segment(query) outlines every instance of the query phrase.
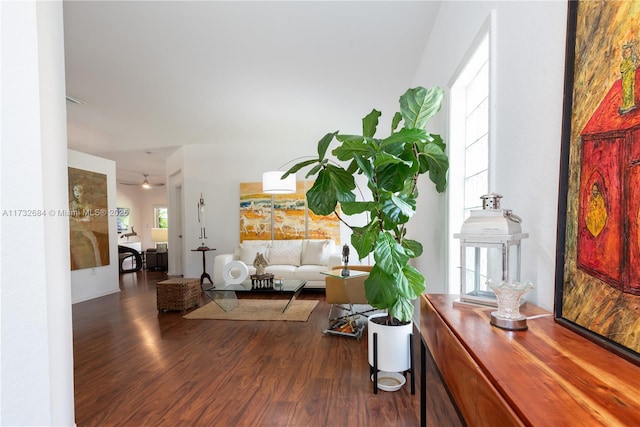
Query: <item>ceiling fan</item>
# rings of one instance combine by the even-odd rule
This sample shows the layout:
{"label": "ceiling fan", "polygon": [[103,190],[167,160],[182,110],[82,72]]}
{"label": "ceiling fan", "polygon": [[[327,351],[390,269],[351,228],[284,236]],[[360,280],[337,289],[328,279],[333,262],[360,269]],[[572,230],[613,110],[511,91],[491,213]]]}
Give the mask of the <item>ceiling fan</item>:
{"label": "ceiling fan", "polygon": [[143,174],[145,180],[141,183],[135,183],[121,182],[121,184],[125,185],[129,185],[140,186],[145,189],[147,189],[164,186],[166,184],[162,183],[150,183],[148,179],[149,174]]}

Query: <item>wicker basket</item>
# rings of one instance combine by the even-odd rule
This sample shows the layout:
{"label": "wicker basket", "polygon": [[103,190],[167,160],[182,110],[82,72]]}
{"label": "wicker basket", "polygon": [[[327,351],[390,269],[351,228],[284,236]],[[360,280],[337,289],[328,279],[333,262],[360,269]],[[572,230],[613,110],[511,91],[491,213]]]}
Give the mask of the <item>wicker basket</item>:
{"label": "wicker basket", "polygon": [[162,281],[157,283],[157,307],[158,311],[184,311],[199,304],[201,292],[200,283],[200,279],[178,278]]}

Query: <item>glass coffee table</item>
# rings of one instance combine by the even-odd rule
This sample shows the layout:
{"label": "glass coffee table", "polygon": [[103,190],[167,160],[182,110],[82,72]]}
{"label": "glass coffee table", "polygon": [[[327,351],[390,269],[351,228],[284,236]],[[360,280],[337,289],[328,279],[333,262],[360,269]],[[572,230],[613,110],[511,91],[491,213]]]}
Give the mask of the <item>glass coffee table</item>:
{"label": "glass coffee table", "polygon": [[239,305],[236,293],[240,292],[256,294],[275,294],[287,296],[289,297],[288,301],[281,312],[285,312],[291,304],[303,289],[307,282],[306,280],[279,280],[273,283],[273,287],[257,287],[251,283],[251,279],[239,284],[230,284],[214,285],[202,291],[226,312],[233,310]]}

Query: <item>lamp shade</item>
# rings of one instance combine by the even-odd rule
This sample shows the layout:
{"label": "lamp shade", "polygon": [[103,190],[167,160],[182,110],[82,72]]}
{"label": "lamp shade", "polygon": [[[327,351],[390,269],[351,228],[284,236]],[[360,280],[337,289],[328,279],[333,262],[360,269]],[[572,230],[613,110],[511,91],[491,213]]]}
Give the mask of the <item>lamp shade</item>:
{"label": "lamp shade", "polygon": [[295,174],[291,174],[284,179],[280,179],[284,173],[283,171],[270,171],[268,172],[264,172],[262,176],[263,188],[263,193],[270,194],[290,194],[296,192],[296,179]]}
{"label": "lamp shade", "polygon": [[151,231],[151,240],[156,243],[161,242],[168,242],[168,229],[166,228],[152,228]]}

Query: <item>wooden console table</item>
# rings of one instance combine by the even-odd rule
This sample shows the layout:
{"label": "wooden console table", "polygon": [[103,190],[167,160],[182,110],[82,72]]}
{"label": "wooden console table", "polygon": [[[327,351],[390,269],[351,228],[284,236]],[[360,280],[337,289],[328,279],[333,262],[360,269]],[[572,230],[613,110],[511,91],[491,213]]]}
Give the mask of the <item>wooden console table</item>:
{"label": "wooden console table", "polygon": [[[452,295],[429,294],[421,296],[421,332],[424,350],[429,352],[461,418],[470,426],[616,426],[640,426],[640,367],[619,357],[576,333],[556,323],[551,315],[528,302],[520,311],[527,316],[544,315],[527,320],[528,331],[507,331],[489,325],[491,308],[453,308],[453,302],[457,297]],[[429,393],[422,380],[422,425],[426,424],[425,392]]]}

